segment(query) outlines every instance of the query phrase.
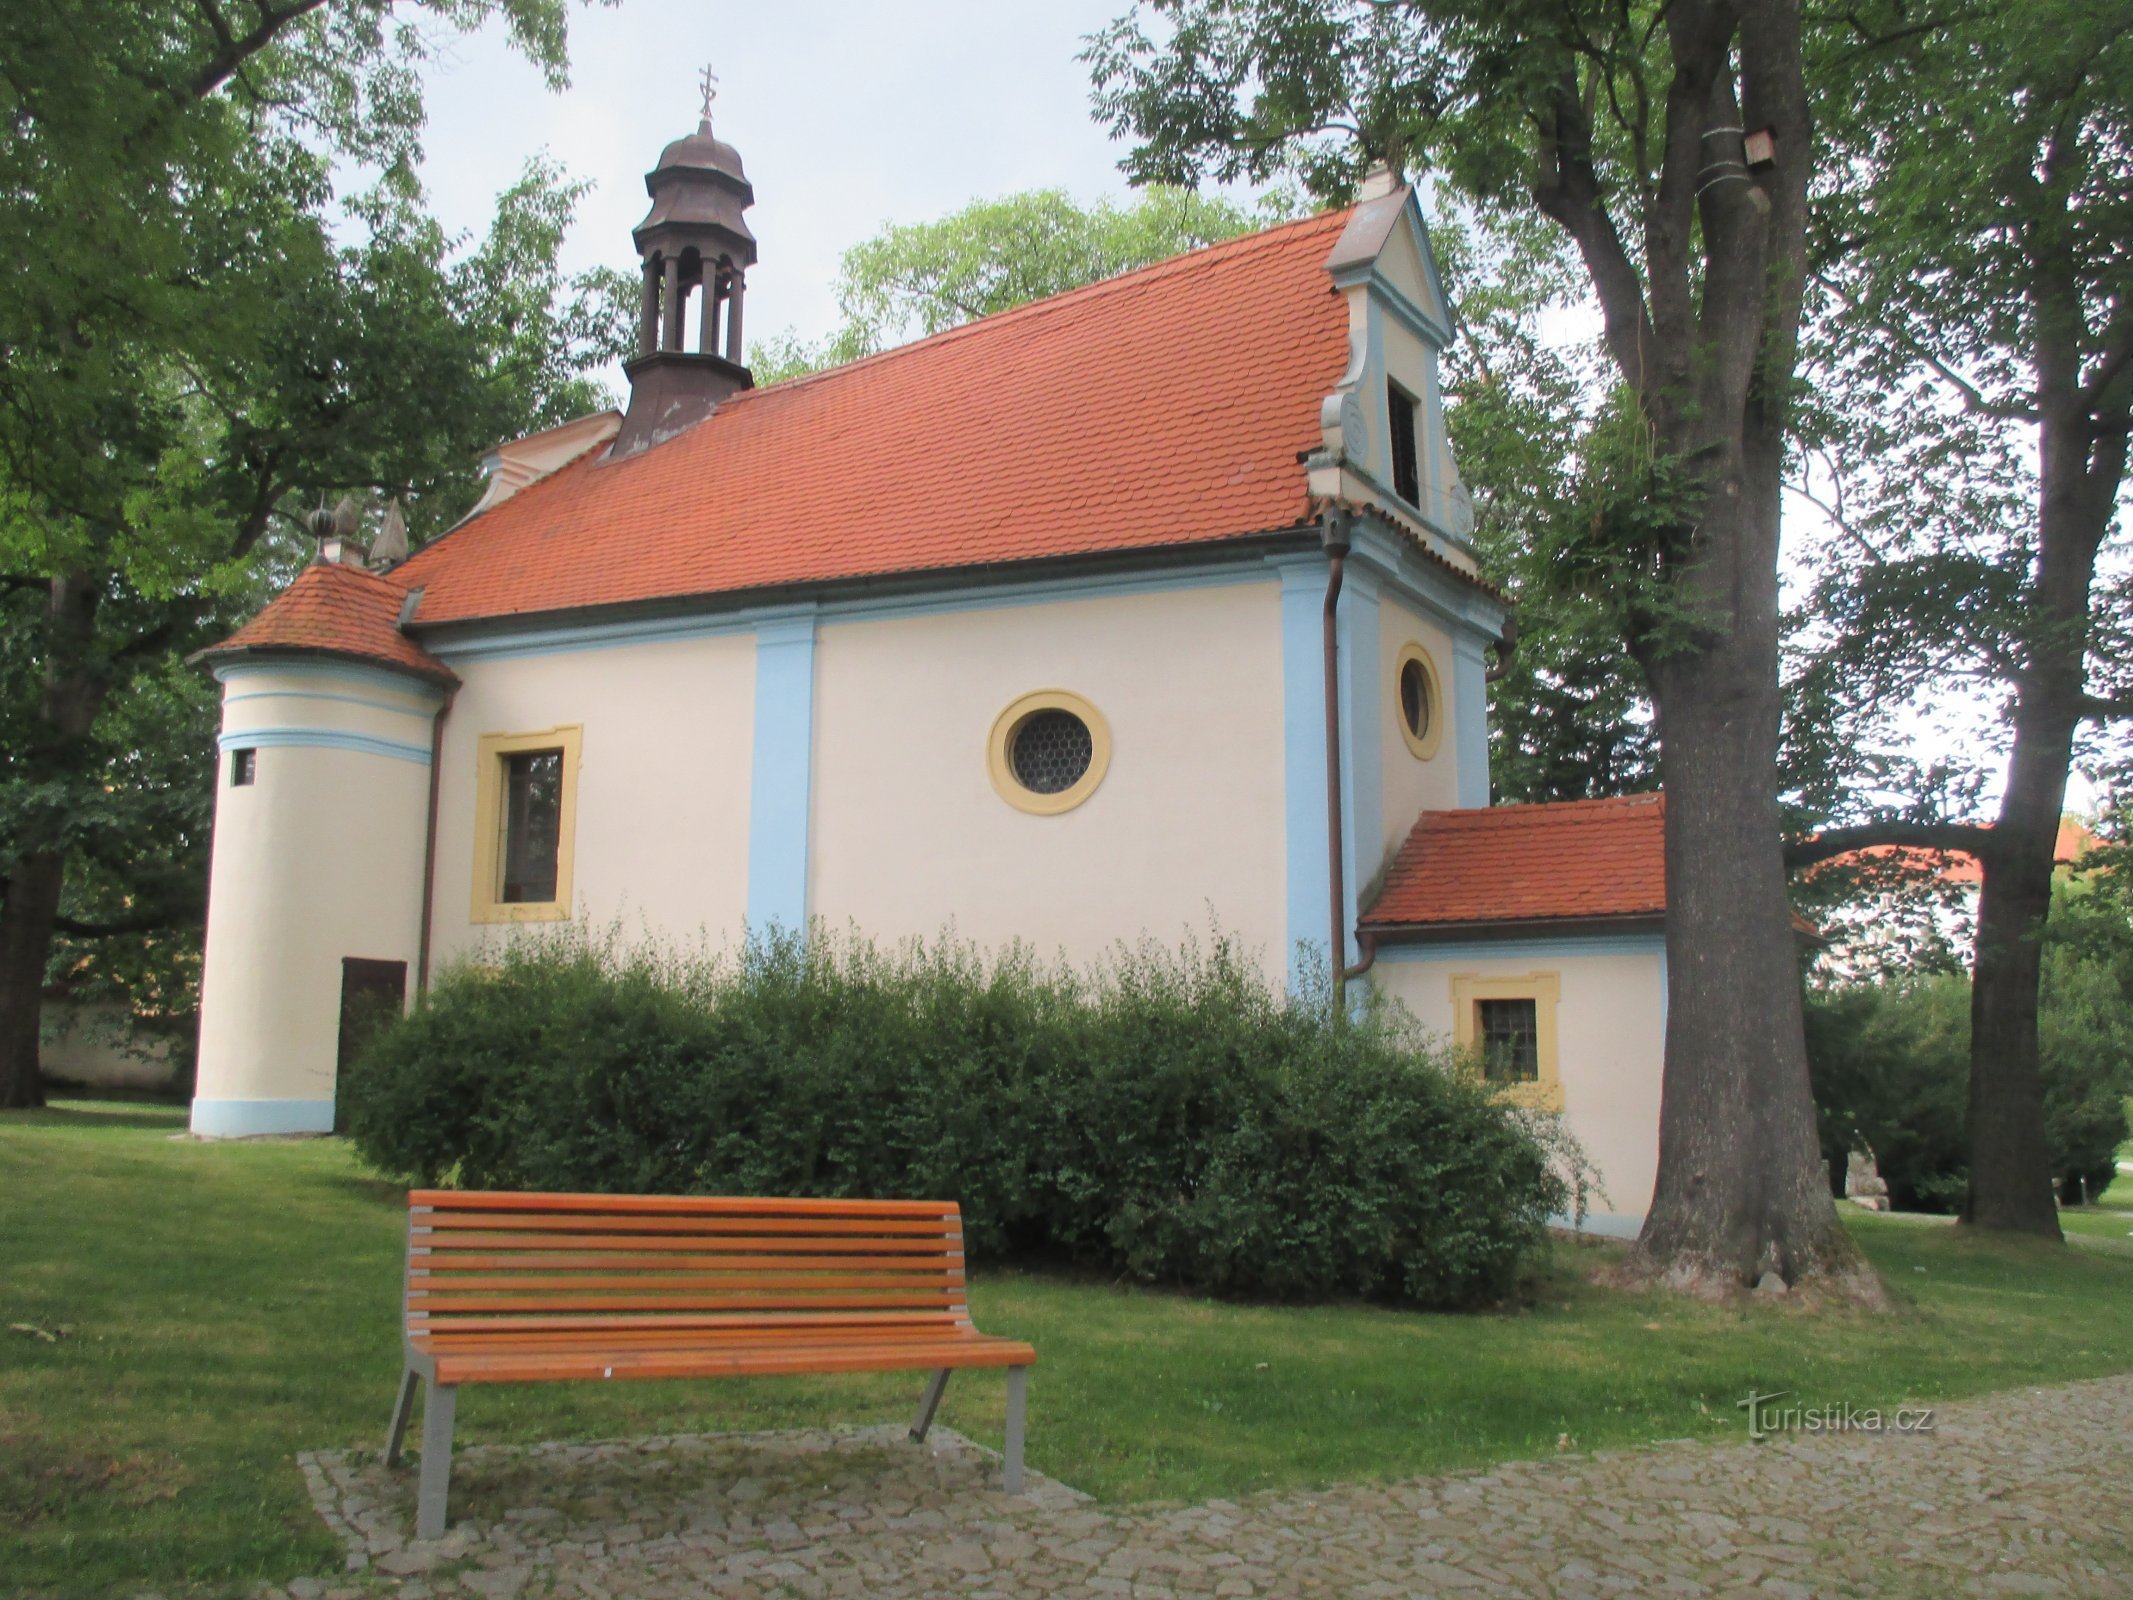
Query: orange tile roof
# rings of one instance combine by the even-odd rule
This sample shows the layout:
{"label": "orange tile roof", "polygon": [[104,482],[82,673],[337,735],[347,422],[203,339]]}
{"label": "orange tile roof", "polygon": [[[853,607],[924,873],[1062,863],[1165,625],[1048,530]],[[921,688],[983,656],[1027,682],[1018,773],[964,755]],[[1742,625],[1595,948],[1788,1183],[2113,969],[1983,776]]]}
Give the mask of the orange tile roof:
{"label": "orange tile roof", "polygon": [[[1983,884],[1983,869],[1974,856],[1961,850],[1940,850],[1914,846],[1876,845],[1829,858],[1810,871],[1817,871],[1874,859],[1938,878],[1953,885],[1975,886]],[[2074,816],[2063,816],[2055,837],[2054,866],[2071,866],[2104,842]]]}
{"label": "orange tile roof", "polygon": [[1005,562],[1204,543],[1299,525],[1309,514],[1299,452],[1318,445],[1320,400],[1337,385],[1347,362],[1347,310],[1323,266],[1350,214],[1340,210],[1244,237],[970,324],[844,367],[740,394],[677,438],[619,462],[588,456],[535,483],[420,551],[397,576],[424,591],[416,626]]}
{"label": "orange tile roof", "polygon": [[1662,916],[1666,905],[1663,796],[1653,793],[1605,799],[1424,812],[1398,852],[1380,896],[1360,920],[1363,929],[1381,931],[1448,925]]}
{"label": "orange tile roof", "polygon": [[216,661],[260,653],[291,653],[336,656],[400,669],[448,686],[458,681],[452,670],[409,638],[398,625],[407,591],[398,571],[386,576],[348,565],[314,563],[305,567],[285,590],[228,640],[199,653],[194,659]]}

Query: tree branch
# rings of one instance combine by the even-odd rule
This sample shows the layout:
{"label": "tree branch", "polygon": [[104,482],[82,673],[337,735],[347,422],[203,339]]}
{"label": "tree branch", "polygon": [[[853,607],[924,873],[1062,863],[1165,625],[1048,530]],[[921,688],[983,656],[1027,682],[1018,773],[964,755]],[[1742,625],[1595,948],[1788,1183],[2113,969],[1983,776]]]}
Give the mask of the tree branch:
{"label": "tree branch", "polygon": [[1784,854],[1787,867],[1794,870],[1874,847],[1894,847],[1967,854],[1982,860],[1998,849],[1989,825],[1957,822],[1920,822],[1888,819],[1827,830],[1786,844]]}
{"label": "tree branch", "polygon": [[279,8],[262,4],[256,26],[245,35],[235,35],[212,0],[199,0],[201,10],[217,40],[216,50],[185,85],[187,98],[195,101],[205,99],[230,79],[246,61],[270,45],[290,24],[326,4],[329,0],[293,0]]}

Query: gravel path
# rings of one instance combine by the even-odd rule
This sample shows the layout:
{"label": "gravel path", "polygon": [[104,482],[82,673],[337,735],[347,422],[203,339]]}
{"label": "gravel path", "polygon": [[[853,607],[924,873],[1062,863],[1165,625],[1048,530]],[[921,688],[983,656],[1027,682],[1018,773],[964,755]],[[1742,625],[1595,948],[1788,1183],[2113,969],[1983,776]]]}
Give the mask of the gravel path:
{"label": "gravel path", "polygon": [[[1021,1500],[990,1490],[993,1457],[945,1429],[921,1448],[893,1428],[466,1449],[455,1467],[454,1529],[434,1544],[411,1543],[412,1478],[354,1453],[303,1457],[315,1504],[347,1546],[352,1577],[332,1587],[307,1578],[281,1591],[296,1600],[370,1600],[383,1582],[405,1600],[465,1596],[496,1600],[672,1600],[701,1596],[1107,1596],[1619,1596],[2089,1596],[2117,1600],[2133,1594],[2133,1376],[2018,1392],[1939,1409],[1930,1432],[1778,1433],[1759,1445],[1675,1444],[1509,1465],[1490,1472],[1170,1507],[1109,1510],[1041,1477]],[[1032,1438],[1041,1461],[1041,1411]]]}

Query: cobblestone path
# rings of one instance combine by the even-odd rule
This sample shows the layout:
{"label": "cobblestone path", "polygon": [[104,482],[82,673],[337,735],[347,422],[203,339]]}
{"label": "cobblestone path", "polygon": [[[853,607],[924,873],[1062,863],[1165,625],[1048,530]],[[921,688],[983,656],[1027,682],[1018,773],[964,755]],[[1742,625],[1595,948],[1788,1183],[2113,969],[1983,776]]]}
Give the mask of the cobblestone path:
{"label": "cobblestone path", "polygon": [[[2133,1376],[2049,1389],[2018,1390],[1939,1410],[1932,1433],[1781,1435],[1757,1445],[1674,1444],[1508,1465],[1494,1471],[1174,1507],[1108,1509],[1041,1477],[1022,1500],[989,1489],[994,1459],[945,1429],[921,1448],[892,1428],[463,1450],[455,1469],[454,1527],[443,1541],[411,1543],[413,1473],[386,1474],[373,1458],[330,1453],[302,1458],[315,1504],[347,1546],[351,1577],[333,1586],[305,1578],[279,1592],[300,1600],[371,1598],[384,1583],[405,1600],[462,1596],[498,1600],[676,1600],[696,1596],[1043,1597],[1292,1596],[1751,1596],[1762,1597],[2133,1596]],[[1042,1460],[1041,1415],[1031,1441]]]}

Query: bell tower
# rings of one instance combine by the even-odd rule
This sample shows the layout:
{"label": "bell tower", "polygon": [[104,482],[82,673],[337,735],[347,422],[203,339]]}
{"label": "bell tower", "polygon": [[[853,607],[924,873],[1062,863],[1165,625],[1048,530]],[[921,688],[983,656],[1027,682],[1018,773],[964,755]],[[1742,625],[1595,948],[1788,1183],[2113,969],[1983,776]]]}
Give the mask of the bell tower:
{"label": "bell tower", "polygon": [[[754,199],[737,150],[713,137],[711,114],[717,79],[705,68],[701,119],[696,133],[669,144],[645,180],[652,206],[633,234],[643,273],[638,354],[623,368],[632,388],[627,412],[612,455],[630,456],[666,439],[708,416],[723,399],[753,384],[743,360],[745,273],[756,261],[756,241],[742,215]],[[696,325],[695,349],[688,348],[692,319]]]}

